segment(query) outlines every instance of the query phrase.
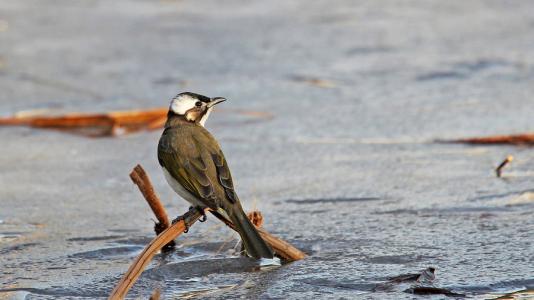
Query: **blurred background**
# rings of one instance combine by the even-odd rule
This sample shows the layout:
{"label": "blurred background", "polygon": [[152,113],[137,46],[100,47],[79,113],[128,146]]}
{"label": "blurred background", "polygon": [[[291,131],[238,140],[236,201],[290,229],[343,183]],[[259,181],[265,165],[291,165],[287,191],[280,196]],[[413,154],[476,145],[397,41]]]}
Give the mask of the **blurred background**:
{"label": "blurred background", "polygon": [[[214,220],[198,225],[178,240],[181,248],[171,255],[158,257],[131,292],[132,297],[146,297],[158,286],[165,297],[183,297],[208,288],[213,298],[301,298],[307,296],[392,299],[413,298],[400,288],[375,289],[389,277],[436,266],[437,286],[480,298],[534,287],[532,166],[534,155],[529,148],[435,144],[432,140],[532,132],[534,77],[534,3],[526,1],[199,1],[149,0],[19,1],[0,0],[0,117],[23,113],[101,112],[166,107],[176,94],[186,91],[228,98],[209,119],[207,126],[221,144],[231,167],[238,192],[246,209],[262,210],[267,228],[310,254],[309,258],[269,272],[250,272],[232,250],[238,238]],[[94,138],[21,127],[1,127],[0,136],[0,297],[18,299],[106,297],[127,266],[153,236],[150,210],[127,176],[137,162],[145,167],[171,215],[181,215],[189,206],[169,189],[158,166],[156,151],[160,130],[116,137]],[[509,153],[516,158],[502,180],[494,177],[493,168]]]}

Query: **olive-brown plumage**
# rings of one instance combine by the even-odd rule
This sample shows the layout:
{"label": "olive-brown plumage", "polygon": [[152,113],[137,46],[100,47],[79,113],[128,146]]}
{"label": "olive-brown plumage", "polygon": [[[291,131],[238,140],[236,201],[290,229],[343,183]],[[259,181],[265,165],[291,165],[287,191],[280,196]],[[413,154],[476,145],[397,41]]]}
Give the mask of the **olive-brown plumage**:
{"label": "olive-brown plumage", "polygon": [[[202,106],[197,104],[194,108],[185,110],[183,114],[179,114],[172,110],[172,103],[165,128],[158,144],[158,160],[163,169],[170,184],[175,191],[195,206],[208,207],[213,210],[216,215],[231,220],[241,237],[246,251],[251,256],[257,258],[273,258],[273,251],[265,242],[245,214],[234,188],[229,167],[217,141],[200,123],[203,114],[209,113],[210,106],[202,113]],[[186,116],[194,109],[200,112],[195,119],[189,120]]]}

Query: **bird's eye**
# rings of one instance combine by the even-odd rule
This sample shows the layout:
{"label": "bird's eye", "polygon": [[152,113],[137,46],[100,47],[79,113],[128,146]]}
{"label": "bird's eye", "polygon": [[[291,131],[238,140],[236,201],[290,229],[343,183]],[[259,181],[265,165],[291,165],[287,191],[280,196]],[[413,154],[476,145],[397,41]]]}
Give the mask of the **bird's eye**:
{"label": "bird's eye", "polygon": [[195,106],[199,107],[203,104],[199,101],[197,101],[195,104]]}

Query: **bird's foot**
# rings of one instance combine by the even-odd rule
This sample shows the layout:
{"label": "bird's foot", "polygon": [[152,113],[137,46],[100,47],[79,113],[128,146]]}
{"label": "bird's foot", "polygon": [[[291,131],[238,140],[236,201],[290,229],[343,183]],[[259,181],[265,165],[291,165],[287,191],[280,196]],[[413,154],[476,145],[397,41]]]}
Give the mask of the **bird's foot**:
{"label": "bird's foot", "polygon": [[190,211],[195,210],[201,214],[202,216],[201,220],[200,218],[199,221],[201,222],[205,222],[207,220],[207,216],[206,215],[203,207],[199,206],[190,206],[189,209]]}
{"label": "bird's foot", "polygon": [[204,222],[208,219],[207,218],[206,214],[203,208],[199,206],[195,207],[195,208],[198,212],[202,214],[202,218],[198,220],[200,221],[198,222]]}
{"label": "bird's foot", "polygon": [[184,221],[185,230],[182,232],[186,233],[188,232],[190,227],[189,226],[189,225],[186,220],[183,216],[178,216],[178,217],[173,220],[172,219],[172,224],[174,224],[180,221]]}

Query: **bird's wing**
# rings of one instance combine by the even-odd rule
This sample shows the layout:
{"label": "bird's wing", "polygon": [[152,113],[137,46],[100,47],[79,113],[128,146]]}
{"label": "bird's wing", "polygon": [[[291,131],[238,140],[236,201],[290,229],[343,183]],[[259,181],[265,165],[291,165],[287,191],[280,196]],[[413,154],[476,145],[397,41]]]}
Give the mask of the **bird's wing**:
{"label": "bird's wing", "polygon": [[175,134],[179,132],[167,132],[163,134],[158,147],[158,159],[160,163],[171,175],[179,183],[194,196],[203,201],[209,208],[216,209],[218,205],[215,194],[214,187],[209,177],[209,171],[208,166],[204,161],[201,149],[193,138],[183,139],[183,135]]}
{"label": "bird's wing", "polygon": [[217,145],[217,149],[211,149],[210,153],[211,157],[216,169],[217,178],[219,183],[222,187],[225,193],[227,200],[231,203],[236,203],[238,200],[237,194],[236,194],[234,189],[233,182],[229,168],[223,153]]}
{"label": "bird's wing", "polygon": [[209,170],[211,178],[218,196],[222,201],[224,197],[231,204],[238,202],[238,198],[234,188],[231,173],[224,155],[218,143],[212,135],[206,130],[203,127],[193,138],[201,150],[204,161],[210,168]]}
{"label": "bird's wing", "polygon": [[159,147],[158,156],[161,165],[186,189],[193,195],[204,201],[206,205],[213,209],[222,206],[224,209],[226,205],[222,205],[225,199],[231,204],[235,203],[239,200],[234,189],[231,174],[225,158],[216,140],[207,131],[202,128],[202,130],[198,130],[192,135],[185,139],[179,133],[169,134],[161,138]]}

